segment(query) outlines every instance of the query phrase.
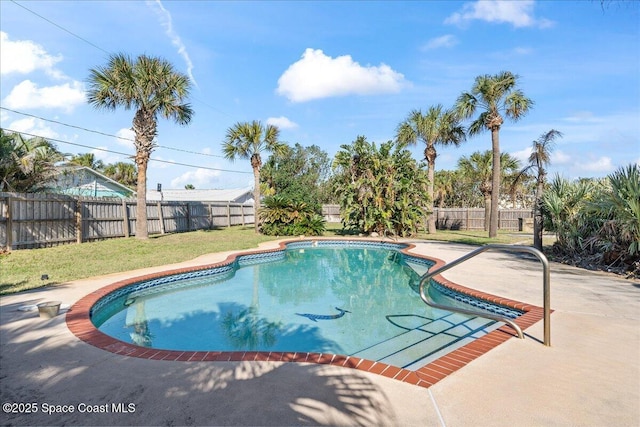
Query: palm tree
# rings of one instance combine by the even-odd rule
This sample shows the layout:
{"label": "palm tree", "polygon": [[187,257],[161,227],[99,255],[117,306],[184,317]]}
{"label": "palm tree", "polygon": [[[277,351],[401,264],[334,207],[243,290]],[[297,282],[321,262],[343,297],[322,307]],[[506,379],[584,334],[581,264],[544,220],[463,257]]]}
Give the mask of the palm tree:
{"label": "palm tree", "polygon": [[55,164],[64,160],[65,156],[56,148],[54,144],[43,138],[39,137],[26,138],[18,133],[7,133],[0,129],[0,191],[27,192],[36,192],[46,190],[47,184],[55,178]]}
{"label": "palm tree", "polygon": [[433,214],[435,160],[437,156],[435,145],[458,145],[466,139],[464,128],[459,123],[459,119],[452,110],[444,110],[441,104],[429,108],[425,115],[419,110],[412,111],[404,122],[398,126],[396,137],[400,143],[412,145],[419,139],[425,144],[424,157],[427,162],[427,171],[429,183],[427,189],[429,201],[428,208],[430,212],[428,220],[428,231],[431,235],[436,232],[436,223]]}
{"label": "palm tree", "polygon": [[[635,270],[636,277],[640,274],[640,168],[637,164],[630,164],[625,167],[620,167],[605,179],[592,200],[583,200],[584,205],[581,219],[583,223],[592,223],[591,227],[581,226],[581,231],[590,228],[592,231],[587,239],[592,253],[602,254],[602,260],[609,265],[621,264],[630,270]],[[581,238],[587,237],[583,234]]]}
{"label": "palm tree", "polygon": [[126,162],[117,162],[113,164],[109,164],[104,167],[103,172],[106,176],[130,188],[136,188],[137,180],[137,172],[135,164]]}
{"label": "palm tree", "polygon": [[237,123],[232,127],[227,130],[225,141],[223,143],[223,151],[226,158],[233,161],[237,158],[249,159],[253,170],[254,178],[254,212],[255,232],[259,232],[260,188],[260,170],[262,166],[261,152],[265,151],[280,155],[284,155],[287,145],[279,141],[279,130],[276,126],[272,125],[263,126],[259,120],[250,122]]}
{"label": "palm tree", "polygon": [[14,175],[19,168],[14,156],[15,147],[13,134],[7,133],[2,129],[0,127],[0,191],[12,191],[11,188],[13,187],[12,182]]}
{"label": "palm tree", "polygon": [[585,238],[592,233],[593,226],[592,221],[585,221],[584,207],[587,202],[593,200],[598,188],[598,182],[590,179],[583,179],[575,181],[570,181],[556,174],[542,198],[542,206],[544,210],[546,219],[546,229],[556,232],[556,241],[554,245],[560,248],[565,252],[572,254],[580,250]]}
{"label": "palm tree", "polygon": [[184,102],[190,92],[191,82],[186,75],[175,70],[169,62],[161,58],[140,55],[135,60],[124,54],[115,54],[110,57],[107,66],[90,70],[88,98],[89,103],[98,109],[114,110],[120,105],[127,110],[136,109],[132,128],[135,134],[134,144],[136,149],[135,162],[138,171],[137,182],[137,203],[136,238],[143,239],[148,238],[146,205],[146,194],[147,168],[151,153],[156,146],[157,126],[158,115],[182,125],[188,124],[192,117],[193,111],[190,105]]}
{"label": "palm tree", "polygon": [[483,110],[480,114],[470,125],[468,131],[470,136],[475,135],[485,130],[489,130],[491,134],[493,158],[492,173],[492,188],[496,190],[491,192],[491,205],[489,229],[489,237],[497,237],[498,219],[499,189],[501,179],[500,174],[501,170],[500,161],[499,132],[504,120],[502,114],[515,122],[527,113],[533,106],[533,101],[526,97],[522,91],[516,88],[518,76],[507,71],[494,75],[482,75],[477,77],[471,91],[462,93],[457,100],[455,110],[459,117],[466,119],[471,117],[479,109]]}
{"label": "palm tree", "polygon": [[82,166],[87,167],[94,170],[99,171],[104,169],[104,163],[100,160],[95,158],[95,155],[92,153],[75,154],[67,163],[69,165]]}
{"label": "palm tree", "polygon": [[532,151],[528,159],[529,165],[522,170],[518,178],[526,173],[531,169],[535,169],[537,173],[535,198],[534,207],[534,247],[542,251],[543,216],[541,206],[547,173],[546,168],[550,161],[551,152],[555,138],[562,137],[562,132],[553,129],[543,134],[537,139],[533,141]]}
{"label": "palm tree", "polygon": [[[493,166],[493,158],[491,150],[481,152],[478,151],[473,153],[468,157],[464,156],[459,159],[458,163],[458,167],[463,175],[471,182],[477,184],[477,188],[484,198],[485,214],[485,231],[489,230],[489,221],[493,200],[493,185],[492,180]],[[508,153],[501,153],[500,157],[501,175],[517,170],[520,166],[519,161]]]}
{"label": "palm tree", "polygon": [[442,170],[435,172],[434,187],[434,203],[437,202],[439,208],[443,208],[454,191],[458,173],[455,171]]}

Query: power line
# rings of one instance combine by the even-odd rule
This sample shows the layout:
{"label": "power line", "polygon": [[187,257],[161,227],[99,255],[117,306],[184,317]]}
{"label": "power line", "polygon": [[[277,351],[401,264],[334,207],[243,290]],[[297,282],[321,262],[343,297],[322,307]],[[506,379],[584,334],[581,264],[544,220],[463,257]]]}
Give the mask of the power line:
{"label": "power line", "polygon": [[[40,18],[60,29],[84,42],[97,49],[105,53],[109,54],[111,53],[90,41],[78,35],[45,17],[26,7],[19,3],[14,0],[9,0],[13,3]],[[193,97],[194,100],[228,117],[232,118],[232,116],[225,112],[209,104],[198,98]]]}
{"label": "power line", "polygon": [[[98,147],[95,147],[83,144],[75,143],[58,139],[37,135],[30,133],[17,131],[12,129],[4,128],[6,131],[45,139],[46,140],[53,141],[61,143],[105,152],[125,156],[129,158],[133,158],[133,155],[126,153],[116,151]],[[184,163],[165,160],[151,158],[148,160],[152,161],[169,164],[194,168],[225,172],[245,174],[253,174],[251,172],[223,169],[204,166],[194,165]]]}
{"label": "power line", "polygon": [[108,54],[111,53],[105,50],[84,38],[72,32],[50,20],[28,8],[22,5],[14,0],[11,0],[11,2],[33,14],[53,25],[60,29],[77,38],[92,46],[97,49]]}
{"label": "power line", "polygon": [[[128,141],[135,142],[135,140],[130,138],[114,135],[94,130],[79,126],[61,122],[59,121],[45,118],[31,114],[18,111],[4,107],[0,106],[0,109],[14,113],[38,119],[44,121],[53,123],[68,127],[77,129],[92,133],[115,138]],[[160,145],[156,145],[156,147],[171,150],[193,154],[205,156],[221,158],[225,158],[224,156],[211,154],[192,151],[178,148]]]}

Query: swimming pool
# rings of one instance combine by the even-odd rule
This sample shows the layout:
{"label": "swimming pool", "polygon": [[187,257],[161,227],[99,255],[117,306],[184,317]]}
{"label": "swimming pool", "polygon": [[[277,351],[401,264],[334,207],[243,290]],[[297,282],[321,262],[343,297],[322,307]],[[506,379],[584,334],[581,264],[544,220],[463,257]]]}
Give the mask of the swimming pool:
{"label": "swimming pool", "polygon": [[[418,294],[419,276],[436,262],[399,252],[407,245],[365,242],[308,241],[288,244],[283,250],[261,254],[244,255],[228,266],[169,276],[128,286],[102,299],[92,308],[91,319],[100,331],[124,342],[163,350],[216,351],[304,352],[330,353],[357,357],[414,370],[423,366],[442,354],[469,343],[502,325],[489,319],[467,316],[429,307],[423,303]],[[455,302],[462,297],[435,285],[430,290],[432,299],[450,304],[467,304],[473,301]],[[483,308],[514,318],[523,312],[485,303]]]}
{"label": "swimming pool", "polygon": [[[487,319],[469,317],[428,307],[422,303],[417,292],[418,278],[431,266],[444,264],[440,260],[413,254],[414,245],[364,240],[315,239],[280,242],[278,249],[234,253],[222,262],[213,265],[183,268],[119,281],[89,294],[73,305],[66,316],[69,329],[81,340],[108,351],[128,356],[159,360],[196,361],[282,361],[330,364],[354,368],[427,387],[513,336],[511,329]],[[538,307],[475,291],[436,275],[430,290],[432,299],[449,304],[470,305],[513,318],[524,329],[541,319]]]}

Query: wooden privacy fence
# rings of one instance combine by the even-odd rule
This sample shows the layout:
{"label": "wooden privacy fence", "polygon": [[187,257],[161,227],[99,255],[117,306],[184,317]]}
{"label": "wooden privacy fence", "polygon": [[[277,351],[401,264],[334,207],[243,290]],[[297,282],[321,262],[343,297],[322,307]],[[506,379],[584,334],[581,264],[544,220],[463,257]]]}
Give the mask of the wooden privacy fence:
{"label": "wooden privacy fence", "polygon": [[[434,214],[436,217],[436,224],[438,229],[467,230],[483,230],[485,213],[484,208],[434,208]],[[533,213],[531,209],[499,209],[499,221],[498,228],[503,230],[516,231],[522,231],[527,228],[533,217]],[[340,211],[339,205],[322,205],[322,214],[327,222],[341,222]]]}
{"label": "wooden privacy fence", "polygon": [[[55,195],[0,193],[0,247],[10,250],[56,246],[61,244],[78,243],[102,239],[134,236],[136,227],[137,205],[135,200],[123,199],[74,198],[69,196]],[[254,224],[254,208],[252,204],[216,202],[152,202],[148,201],[146,207],[149,234],[159,234],[207,229],[237,225]]]}
{"label": "wooden privacy fence", "polygon": [[[436,220],[436,227],[439,229],[464,230],[484,230],[485,216],[485,212],[484,208],[435,208],[434,213]],[[498,229],[513,231],[527,231],[527,228],[533,217],[533,211],[530,209],[499,209],[498,214]]]}
{"label": "wooden privacy fence", "polygon": [[[0,193],[0,249],[12,250],[55,246],[70,243],[79,243],[110,238],[135,236],[137,210],[137,201],[130,199],[78,198],[60,195]],[[146,207],[149,234],[158,234],[254,224],[254,209],[252,204],[217,202],[180,202],[170,201],[154,202],[148,201]],[[484,208],[435,208],[438,229],[484,230]],[[499,214],[499,230],[526,231],[534,215],[530,209],[500,209]],[[327,222],[340,222],[340,210],[338,205],[323,205],[322,214]]]}

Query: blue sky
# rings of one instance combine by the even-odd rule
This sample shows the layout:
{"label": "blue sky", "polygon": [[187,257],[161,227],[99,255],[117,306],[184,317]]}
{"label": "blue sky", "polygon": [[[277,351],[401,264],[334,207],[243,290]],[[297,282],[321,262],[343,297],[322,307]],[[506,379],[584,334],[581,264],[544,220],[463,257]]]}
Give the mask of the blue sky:
{"label": "blue sky", "polygon": [[[54,139],[61,151],[73,154],[91,152],[105,162],[127,161],[127,156],[78,146],[73,143],[132,155],[131,110],[99,111],[86,104],[85,91],[90,68],[105,65],[110,53],[143,54],[164,57],[194,81],[190,100],[196,115],[186,128],[160,119],[157,143],[163,147],[155,150],[148,171],[148,187],[181,188],[190,183],[197,188],[244,188],[253,185],[249,161],[227,162],[222,156],[221,148],[226,130],[238,122],[258,120],[280,126],[282,140],[291,144],[318,145],[331,156],[361,134],[378,143],[394,138],[396,128],[414,108],[425,110],[434,105],[452,106],[461,92],[470,90],[476,76],[508,71],[520,76],[519,87],[535,102],[534,109],[517,123],[505,121],[500,134],[501,150],[526,160],[532,141],[553,128],[565,134],[555,145],[550,171],[568,178],[605,176],[621,166],[640,162],[640,4],[621,1],[552,1],[415,1],[299,2],[145,1],[0,1],[1,58],[0,111],[1,127]],[[482,133],[459,147],[440,147],[435,169],[455,169],[458,158],[491,147],[490,133]],[[422,159],[423,146],[412,148],[417,160]]]}

